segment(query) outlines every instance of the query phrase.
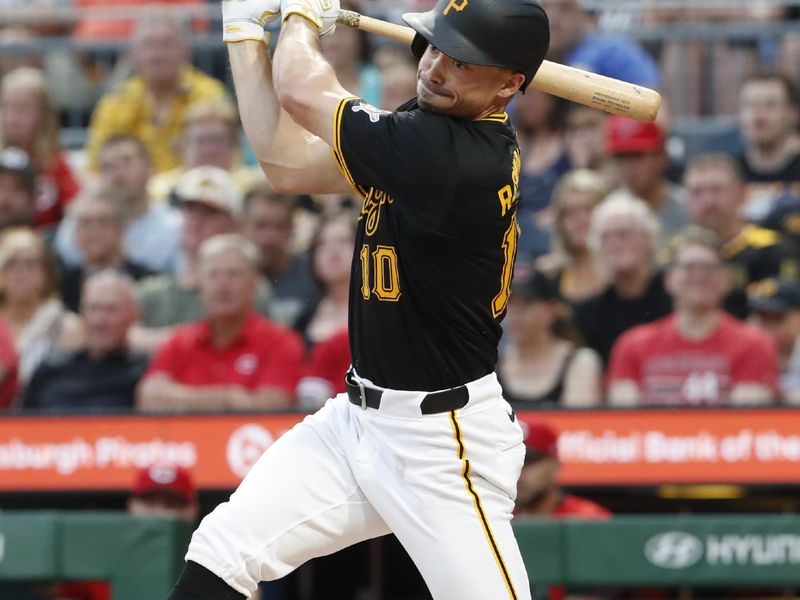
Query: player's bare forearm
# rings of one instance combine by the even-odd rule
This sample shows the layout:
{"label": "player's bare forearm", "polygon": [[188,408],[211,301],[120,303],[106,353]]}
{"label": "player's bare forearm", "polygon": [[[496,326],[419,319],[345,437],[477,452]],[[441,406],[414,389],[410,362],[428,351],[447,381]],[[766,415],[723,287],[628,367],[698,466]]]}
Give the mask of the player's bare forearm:
{"label": "player's bare forearm", "polygon": [[349,189],[330,153],[329,146],[322,140],[296,124],[280,106],[272,81],[272,64],[265,44],[246,41],[228,45],[230,61],[242,123],[249,142],[272,186],[278,191],[284,193],[326,193],[345,192]]}
{"label": "player's bare forearm", "polygon": [[280,114],[280,107],[272,83],[272,68],[266,45],[255,41],[244,41],[227,45],[242,125],[252,148],[259,160],[266,162],[271,157],[275,135]]}
{"label": "player's bare forearm", "polygon": [[299,125],[321,138],[331,147],[334,143],[334,115],[341,99],[353,95],[345,90],[339,82],[333,69],[321,54],[319,36],[316,28],[303,17],[292,15],[284,22],[275,55],[273,78],[281,105]]}

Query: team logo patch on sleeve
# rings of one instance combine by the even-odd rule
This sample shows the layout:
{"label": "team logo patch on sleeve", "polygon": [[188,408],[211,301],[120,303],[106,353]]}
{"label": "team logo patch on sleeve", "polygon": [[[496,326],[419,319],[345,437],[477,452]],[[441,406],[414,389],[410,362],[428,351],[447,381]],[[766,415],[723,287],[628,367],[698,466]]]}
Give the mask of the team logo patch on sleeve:
{"label": "team logo patch on sleeve", "polygon": [[371,122],[376,123],[379,121],[381,115],[388,114],[391,112],[384,110],[375,107],[363,101],[356,104],[351,107],[353,112],[363,112],[367,113],[369,117]]}

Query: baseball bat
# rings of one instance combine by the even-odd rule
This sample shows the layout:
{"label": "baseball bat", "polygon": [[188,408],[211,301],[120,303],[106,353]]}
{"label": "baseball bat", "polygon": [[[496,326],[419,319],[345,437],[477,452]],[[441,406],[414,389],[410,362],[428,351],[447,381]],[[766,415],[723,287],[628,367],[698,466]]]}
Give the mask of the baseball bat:
{"label": "baseball bat", "polygon": [[[535,89],[593,108],[641,121],[654,121],[661,105],[661,96],[657,91],[648,88],[561,64],[545,60],[535,75],[530,85]],[[410,45],[416,33],[412,28],[387,22],[351,11],[339,10],[337,22],[363,31]]]}

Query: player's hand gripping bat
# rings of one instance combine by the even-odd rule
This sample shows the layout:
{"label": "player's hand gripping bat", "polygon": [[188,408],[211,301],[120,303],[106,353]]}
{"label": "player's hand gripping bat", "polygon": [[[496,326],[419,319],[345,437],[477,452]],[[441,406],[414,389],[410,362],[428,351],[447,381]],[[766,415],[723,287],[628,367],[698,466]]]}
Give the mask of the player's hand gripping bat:
{"label": "player's hand gripping bat", "polygon": [[[654,121],[661,105],[661,97],[659,93],[651,89],[564,65],[545,60],[535,75],[531,83],[531,87],[550,94],[610,113],[621,115],[641,121]],[[409,27],[386,22],[351,11],[340,10],[336,22],[342,24],[410,45],[416,32]]]}

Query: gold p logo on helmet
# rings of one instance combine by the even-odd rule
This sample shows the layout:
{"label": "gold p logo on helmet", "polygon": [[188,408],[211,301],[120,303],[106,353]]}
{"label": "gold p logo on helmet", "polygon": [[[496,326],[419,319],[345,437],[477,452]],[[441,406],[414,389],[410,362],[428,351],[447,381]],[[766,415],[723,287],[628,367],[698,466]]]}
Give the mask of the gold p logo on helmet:
{"label": "gold p logo on helmet", "polygon": [[462,0],[459,2],[456,0],[450,0],[450,1],[443,11],[442,15],[447,15],[451,8],[459,12],[465,9],[469,2],[469,0]]}

